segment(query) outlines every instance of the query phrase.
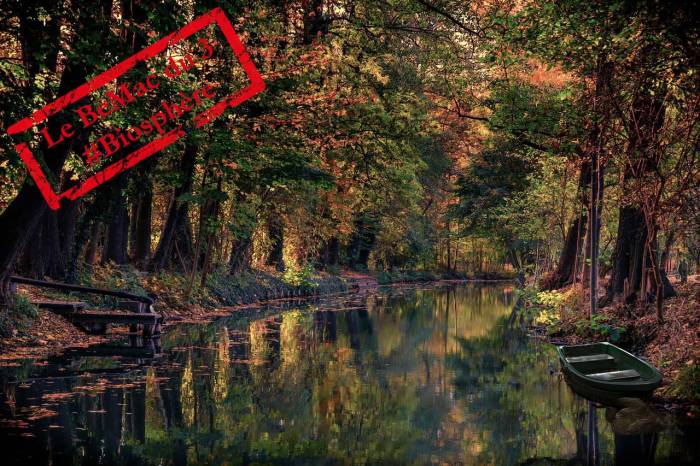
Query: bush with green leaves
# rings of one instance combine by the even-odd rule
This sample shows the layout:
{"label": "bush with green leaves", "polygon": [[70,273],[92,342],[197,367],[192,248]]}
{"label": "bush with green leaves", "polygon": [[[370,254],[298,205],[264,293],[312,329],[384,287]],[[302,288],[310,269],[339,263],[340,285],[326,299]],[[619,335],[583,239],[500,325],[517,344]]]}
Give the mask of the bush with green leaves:
{"label": "bush with green leaves", "polygon": [[565,304],[566,300],[566,295],[559,291],[540,291],[535,287],[525,287],[517,291],[518,297],[523,304],[523,307],[526,311],[528,319],[535,325],[541,325],[551,327],[559,322],[561,311]]}
{"label": "bush with green leaves", "polygon": [[613,342],[617,342],[626,331],[626,327],[618,327],[610,323],[610,317],[603,314],[596,314],[587,319],[581,319],[576,322],[576,329],[577,333],[584,336],[593,335],[608,339]]}
{"label": "bush with green leaves", "polygon": [[0,337],[6,338],[12,336],[15,331],[21,332],[25,331],[38,316],[38,310],[36,306],[30,303],[29,299],[22,295],[16,295],[12,303],[4,309],[0,309]]}
{"label": "bush with green leaves", "polygon": [[301,267],[296,267],[292,266],[287,268],[283,276],[283,281],[289,284],[296,286],[313,288],[318,286],[318,283],[313,280],[314,273],[314,269],[312,265],[308,263]]}

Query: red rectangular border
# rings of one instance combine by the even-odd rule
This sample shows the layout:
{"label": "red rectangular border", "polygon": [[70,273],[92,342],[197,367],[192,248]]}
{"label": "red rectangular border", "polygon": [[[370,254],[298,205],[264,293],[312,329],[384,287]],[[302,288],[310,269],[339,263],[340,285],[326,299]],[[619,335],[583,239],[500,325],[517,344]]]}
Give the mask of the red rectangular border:
{"label": "red rectangular border", "polygon": [[[127,72],[137,64],[155,56],[170,46],[189,37],[211,24],[216,24],[221,30],[245,72],[250,82],[248,86],[225,97],[211,107],[194,116],[195,128],[199,128],[217,118],[228,108],[235,107],[265,89],[265,83],[249,56],[230,22],[221,8],[216,8],[197,18],[179,30],[166,36],[70,92],[56,99],[31,115],[11,125],[7,131],[10,136],[26,131]],[[96,173],[82,183],[58,194],[53,189],[27,144],[21,143],[15,146],[18,153],[45,199],[51,209],[58,209],[62,198],[74,200],[175,142],[184,135],[184,131],[179,127],[172,130]]]}

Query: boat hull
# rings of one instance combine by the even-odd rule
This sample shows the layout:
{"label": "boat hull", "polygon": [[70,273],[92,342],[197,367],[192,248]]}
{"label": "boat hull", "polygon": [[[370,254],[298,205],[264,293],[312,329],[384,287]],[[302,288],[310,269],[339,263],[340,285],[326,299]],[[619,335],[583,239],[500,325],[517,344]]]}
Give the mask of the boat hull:
{"label": "boat hull", "polygon": [[623,398],[637,398],[646,399],[650,398],[653,393],[654,389],[636,390],[628,390],[616,391],[604,390],[591,386],[583,381],[570,371],[562,367],[562,372],[567,383],[575,393],[591,401],[602,403],[610,405],[615,405],[618,399]]}
{"label": "boat hull", "polygon": [[[608,343],[597,343],[589,345],[567,346],[558,346],[557,349],[562,370],[567,382],[576,393],[590,400],[610,404],[623,397],[649,398],[661,382],[661,375],[655,368],[644,361],[617,347]],[[637,371],[639,376],[631,380],[607,381],[592,377],[583,370],[587,363],[571,363],[570,359],[577,359],[576,356],[594,355],[609,355],[608,361],[613,360],[611,369],[624,369]]]}

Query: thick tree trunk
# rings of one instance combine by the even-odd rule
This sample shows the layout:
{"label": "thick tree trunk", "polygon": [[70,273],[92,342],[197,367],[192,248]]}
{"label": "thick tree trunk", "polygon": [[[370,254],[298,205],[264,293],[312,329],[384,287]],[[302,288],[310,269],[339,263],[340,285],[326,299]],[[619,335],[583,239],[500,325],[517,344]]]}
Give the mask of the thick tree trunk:
{"label": "thick tree trunk", "polygon": [[237,192],[234,201],[232,220],[232,225],[234,233],[231,254],[229,258],[229,274],[235,275],[252,269],[253,242],[253,238],[255,230],[258,226],[259,215],[256,207],[250,204],[246,195],[242,192]]}
{"label": "thick tree trunk", "polygon": [[[155,166],[156,158],[149,158],[133,170],[134,182],[137,187],[137,193],[133,203],[130,233],[131,237],[131,247],[132,258],[135,264],[140,267],[147,265],[150,256],[151,240],[151,222],[153,195],[152,182],[149,174]],[[148,42],[146,25],[148,18],[145,6],[146,2],[139,0],[122,0],[122,16],[130,27],[124,31],[124,39],[128,47],[135,52],[142,49]]]}
{"label": "thick tree trunk", "polygon": [[80,200],[75,202],[64,204],[57,211],[46,209],[29,242],[23,253],[23,257],[18,268],[23,275],[41,279],[47,276],[57,280],[64,280],[71,260],[71,254],[75,243],[76,225]]}
{"label": "thick tree trunk", "polygon": [[37,276],[40,278],[47,276],[54,278],[59,278],[63,275],[65,262],[63,257],[59,232],[59,219],[58,212],[53,210],[47,210],[43,216],[42,225],[36,229],[41,231],[41,236],[37,244],[30,246],[30,249],[39,251],[42,256],[40,260],[43,264],[43,268],[37,271]]}
{"label": "thick tree trunk", "polygon": [[232,275],[236,275],[251,270],[252,266],[251,261],[252,261],[253,247],[252,234],[251,236],[234,240],[231,256],[229,262],[229,273]]}
{"label": "thick tree trunk", "polygon": [[[27,180],[20,190],[17,196],[0,215],[0,283],[6,282],[33,232],[48,208],[46,202],[40,192],[32,182]],[[68,142],[59,143],[50,150],[43,149],[45,165],[49,172],[55,177],[59,175],[73,143],[77,137]],[[83,68],[73,67],[69,64],[61,79],[59,94],[64,94],[84,81],[86,74]],[[57,134],[62,124],[67,123],[59,118],[53,118],[48,124],[50,133]],[[9,286],[3,284],[0,288],[0,304],[4,303],[10,297],[3,292],[9,290]]]}
{"label": "thick tree trunk", "polygon": [[[663,124],[665,113],[664,95],[656,87],[656,79],[653,75],[645,78],[649,82],[641,82],[632,104],[632,117],[628,125],[628,139],[626,151],[626,164],[623,176],[622,193],[632,198],[633,202],[620,206],[618,232],[613,260],[612,277],[608,285],[604,303],[610,303],[617,296],[622,294],[625,302],[631,303],[636,300],[650,298],[649,293],[655,293],[655,279],[653,288],[643,286],[647,267],[651,264],[658,264],[658,258],[651,256],[647,243],[650,233],[655,241],[655,231],[649,232],[648,227],[656,224],[656,219],[646,218],[643,206],[645,199],[635,199],[635,192],[647,175],[654,173],[658,166],[659,161],[655,150],[658,131]],[[658,278],[664,285],[664,296],[672,296],[675,292],[662,269]],[[647,50],[642,56],[644,60],[654,60],[656,55],[655,50]]]}
{"label": "thick tree trunk", "polygon": [[[129,246],[129,226],[132,219],[129,215],[126,192],[129,184],[127,174],[122,174],[116,180],[112,181],[110,188],[112,191],[110,196],[111,206],[110,211],[112,215],[107,224],[107,233],[102,260],[103,264],[110,261],[120,264],[125,264],[129,262],[128,250]],[[147,37],[140,27],[145,24],[147,16],[141,1],[122,1],[122,16],[126,26],[122,32],[122,38],[128,48],[133,52],[141,49],[146,43]],[[136,169],[139,180],[139,197],[150,191],[150,185],[144,191],[142,185],[148,185],[141,175],[144,169],[144,164]],[[148,230],[150,242],[150,217]],[[152,165],[153,159],[145,163]],[[136,229],[144,227],[137,224]],[[143,250],[143,243],[138,246]],[[152,199],[148,199],[149,206]],[[135,232],[135,234],[142,234],[142,232]],[[145,217],[149,212],[144,212]],[[136,220],[135,214],[133,220]]]}
{"label": "thick tree trunk", "polygon": [[541,287],[545,290],[551,290],[561,288],[574,282],[581,259],[579,255],[581,252],[583,243],[586,238],[586,234],[588,221],[588,216],[585,209],[587,202],[586,195],[590,188],[591,176],[591,169],[589,161],[584,161],[580,170],[578,184],[578,195],[580,213],[570,226],[567,232],[563,247],[555,270],[542,280]]}
{"label": "thick tree trunk", "polygon": [[[606,296],[602,302],[607,306],[617,295],[622,295],[624,302],[630,304],[640,299],[647,299],[656,295],[656,282],[652,280],[646,290],[642,290],[644,270],[653,262],[646,247],[648,233],[644,214],[641,208],[626,206],[620,207],[616,246],[613,257],[613,266],[612,275],[606,291]],[[663,292],[664,297],[674,296],[675,292],[664,270],[659,269],[659,278],[664,287]],[[649,296],[640,296],[640,292],[643,292]]]}
{"label": "thick tree trunk", "polygon": [[128,243],[129,217],[126,205],[125,191],[127,183],[126,174],[122,174],[107,187],[110,191],[111,216],[107,224],[107,230],[105,243],[102,258],[102,263],[106,263],[111,261],[117,264],[124,264],[128,263]]}
{"label": "thick tree trunk", "polygon": [[[27,179],[17,195],[0,216],[0,306],[11,300],[11,288],[8,279],[12,272],[19,256],[47,208],[45,200],[33,183]],[[41,56],[37,51],[48,43],[53,45],[48,54],[43,55],[47,69],[55,69],[57,55],[60,40],[59,25],[60,14],[50,14],[48,24],[40,19],[42,15],[39,9],[46,10],[46,6],[39,2],[17,2],[17,6],[27,10],[19,12],[20,24],[20,32],[23,56],[27,58],[28,92],[32,91],[31,86],[40,67],[36,59]],[[79,23],[75,25],[76,37],[82,37],[90,33],[99,38],[110,32],[109,28],[104,26],[111,16],[111,0],[102,0],[92,7],[95,12],[90,18],[81,14]],[[84,82],[87,75],[83,56],[78,55],[66,63],[58,88],[57,95],[63,95]],[[41,148],[45,168],[49,176],[58,177],[72,145],[81,137],[77,133],[72,139],[58,144],[51,149]],[[61,126],[68,122],[66,117],[57,116],[48,120],[47,125],[51,134],[57,134]],[[79,1],[77,7],[85,8]]]}
{"label": "thick tree trunk", "polygon": [[120,206],[112,220],[107,227],[107,231],[102,258],[102,263],[113,262],[117,264],[124,264],[128,263],[127,247],[128,241],[128,212],[124,206]]}
{"label": "thick tree trunk", "polygon": [[[615,295],[628,293],[622,297],[627,301],[629,295],[636,292],[641,285],[644,247],[647,235],[643,211],[639,208],[624,206],[620,208],[617,235],[616,246],[613,255],[613,271],[607,288],[606,305]],[[632,301],[637,298],[633,296]]]}
{"label": "thick tree trunk", "polygon": [[573,283],[576,273],[578,254],[580,253],[587,226],[587,217],[586,212],[582,212],[572,223],[567,232],[564,245],[555,271],[543,279],[540,287],[544,290],[551,290],[558,289]]}
{"label": "thick tree trunk", "polygon": [[151,262],[151,270],[159,271],[174,264],[187,265],[183,262],[190,257],[192,238],[189,216],[189,203],[178,200],[180,196],[191,192],[192,188],[196,158],[199,146],[191,142],[187,141],[179,169],[182,179],[180,185],[175,188],[164,228]]}
{"label": "thick tree trunk", "polygon": [[60,255],[60,249],[56,211],[46,209],[33,233],[18,265],[18,270],[21,274],[32,278],[43,279],[46,275],[50,275],[55,278],[60,267],[57,263]]}

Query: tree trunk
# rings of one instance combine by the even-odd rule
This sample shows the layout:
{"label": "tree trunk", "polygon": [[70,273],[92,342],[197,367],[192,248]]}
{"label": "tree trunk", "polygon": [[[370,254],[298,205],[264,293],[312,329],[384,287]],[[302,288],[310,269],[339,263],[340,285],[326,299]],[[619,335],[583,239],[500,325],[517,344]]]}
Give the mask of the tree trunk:
{"label": "tree trunk", "polygon": [[333,236],[326,241],[324,246],[321,251],[320,257],[321,267],[325,269],[338,265],[338,259],[340,248],[340,243],[337,237]]}
{"label": "tree trunk", "polygon": [[53,273],[58,268],[55,263],[60,253],[56,212],[52,210],[47,209],[42,216],[33,233],[18,265],[18,270],[21,274],[32,278],[43,279],[48,274],[49,268]]}
{"label": "tree trunk", "polygon": [[[605,304],[609,303],[618,295],[625,293],[624,302],[631,303],[639,299],[648,299],[647,292],[652,289],[644,286],[646,264],[658,264],[657,257],[650,257],[651,253],[647,245],[650,233],[648,227],[656,225],[656,219],[647,218],[643,207],[645,200],[634,196],[646,176],[655,172],[659,163],[656,150],[658,129],[663,125],[665,114],[665,96],[656,87],[656,78],[652,75],[643,78],[632,104],[632,117],[627,129],[628,139],[625,155],[626,161],[622,184],[622,191],[625,196],[630,196],[633,201],[620,206],[618,230],[614,255],[612,276],[606,291]],[[658,278],[668,292],[667,296],[674,295],[674,290],[662,270]],[[654,61],[656,55],[655,50],[648,50],[639,56],[644,60]],[[652,230],[651,235],[655,236],[656,232]]]}
{"label": "tree trunk", "polygon": [[[21,188],[17,196],[0,215],[0,306],[12,300],[12,292],[8,278],[12,273],[18,258],[47,208],[44,198],[33,183],[27,179]],[[57,20],[59,15],[50,15],[51,20],[46,24],[40,20],[39,7],[46,9],[40,2],[18,2],[20,8],[29,8],[30,11],[20,12],[20,31],[23,55],[29,58],[27,69],[29,83],[36,82],[34,78],[40,67],[31,65],[38,56],[35,45],[43,43],[53,43],[52,52],[44,56],[47,69],[54,69],[59,45],[60,37]],[[101,38],[111,30],[105,26],[111,16],[111,1],[105,0],[97,3],[97,7],[93,4],[92,9],[98,14],[80,16],[81,21],[75,25],[76,37],[84,37],[91,34]],[[42,146],[40,151],[48,177],[58,177],[73,144],[81,137],[77,133],[71,140],[60,143],[49,149]],[[64,95],[85,81],[87,74],[84,61],[87,57],[77,55],[67,61],[60,80],[57,95]],[[68,123],[67,116],[70,112],[70,107],[61,115],[48,119],[47,126],[51,134],[57,134],[63,124]],[[86,5],[76,5],[85,9]]]}
{"label": "tree trunk", "polygon": [[585,240],[588,220],[588,216],[585,209],[586,203],[586,194],[590,186],[591,177],[590,162],[584,161],[580,170],[578,183],[579,203],[580,213],[570,226],[567,232],[563,248],[558,261],[556,270],[542,280],[541,287],[545,290],[559,289],[574,282],[576,277],[578,266],[580,262],[579,255],[582,249],[582,245]]}
{"label": "tree trunk", "polygon": [[[27,179],[15,198],[0,215],[0,282],[6,282],[13,270],[18,258],[41,219],[44,213],[48,210],[46,202],[36,186]],[[62,142],[50,149],[43,148],[45,165],[49,173],[55,177],[59,175],[73,143]],[[86,74],[84,70],[73,67],[69,64],[61,79],[59,94],[64,94],[84,81]],[[59,118],[53,118],[48,124],[50,133],[56,134],[62,124],[67,123]],[[9,287],[4,285],[0,289],[0,304],[4,303],[10,297],[4,292],[9,292]]]}
{"label": "tree trunk", "polygon": [[78,232],[78,222],[80,214],[81,199],[66,205],[64,204],[58,213],[59,237],[61,250],[60,254],[63,262],[63,268],[61,273],[61,277],[54,277],[65,279],[72,260],[74,251],[76,247],[76,243]]}
{"label": "tree trunk", "polygon": [[61,278],[63,274],[65,262],[63,257],[59,232],[59,219],[58,212],[54,210],[47,210],[43,216],[42,224],[36,229],[42,232],[39,241],[36,245],[32,245],[29,249],[39,251],[41,257],[40,261],[44,267],[37,271],[36,277],[41,278],[48,276],[54,278]]}
{"label": "tree trunk", "polygon": [[71,260],[71,254],[75,243],[76,225],[80,200],[70,203],[64,203],[59,210],[46,210],[42,216],[28,244],[23,253],[23,258],[19,266],[19,271],[24,275],[40,279],[48,277],[58,280],[64,280]]}
{"label": "tree trunk", "polygon": [[675,241],[676,231],[674,227],[667,233],[663,251],[661,258],[661,267],[663,268],[664,272],[668,273],[671,268],[670,260],[671,252],[673,245]]}
{"label": "tree trunk", "polygon": [[248,271],[252,268],[251,262],[252,260],[253,247],[252,234],[251,236],[234,240],[231,257],[229,263],[229,273],[232,275],[236,275]]}
{"label": "tree trunk", "polygon": [[[598,307],[599,256],[600,220],[602,212],[602,207],[604,188],[604,173],[603,162],[600,161],[600,154],[597,150],[593,152],[592,163],[591,200],[589,230],[590,246],[590,312],[591,316],[597,313]],[[600,143],[598,147],[602,147]]]}
{"label": "tree trunk", "polygon": [[269,238],[272,243],[265,265],[273,265],[277,271],[282,272],[284,271],[285,267],[283,255],[284,241],[284,226],[279,214],[272,212],[267,222]]}
{"label": "tree trunk", "polygon": [[[619,215],[616,245],[613,257],[613,268],[611,278],[608,284],[607,294],[604,300],[606,305],[615,296],[624,292],[626,286],[628,295],[635,294],[630,301],[636,300],[636,292],[640,287],[642,275],[642,268],[644,249],[647,237],[643,211],[639,208],[622,205]],[[622,296],[626,301],[631,296]]]}
{"label": "tree trunk", "polygon": [[577,259],[581,248],[587,226],[587,216],[585,210],[571,224],[567,232],[565,242],[555,271],[542,281],[541,288],[545,290],[551,290],[558,289],[573,283],[576,272]]}
{"label": "tree trunk", "polygon": [[85,252],[85,263],[89,266],[95,265],[96,258],[98,245],[99,245],[102,224],[96,221],[92,223],[90,228],[89,239]]}
{"label": "tree trunk", "polygon": [[[128,250],[129,242],[130,221],[136,221],[136,212],[132,212],[132,217],[129,216],[126,192],[129,184],[127,174],[123,174],[111,183],[112,192],[110,197],[112,217],[108,221],[107,233],[102,262],[112,261],[118,264],[125,264],[129,262]],[[121,36],[127,47],[133,52],[141,49],[147,43],[147,36],[140,27],[145,24],[147,17],[141,1],[122,1],[122,17],[125,21]],[[148,246],[150,246],[150,204],[152,199],[146,194],[150,192],[149,181],[142,175],[145,165],[141,165],[134,171],[130,172],[129,177],[136,173],[137,183],[139,188],[137,198],[146,197],[149,206],[143,210],[144,217],[148,217],[147,222]],[[138,229],[143,229],[143,223],[134,225],[134,233],[137,237],[144,234]],[[139,245],[141,255],[143,255],[143,240]],[[153,158],[147,162],[149,168],[153,163]],[[145,68],[142,64],[138,68]]]}
{"label": "tree trunk", "polygon": [[126,188],[127,182],[126,174],[121,174],[113,181],[111,185],[104,187],[110,190],[110,207],[111,215],[107,225],[107,230],[102,259],[103,264],[111,261],[117,264],[124,264],[128,263],[128,243],[129,217],[124,193]]}
{"label": "tree trunk", "polygon": [[175,188],[172,201],[169,208],[165,225],[151,263],[151,270],[159,271],[174,264],[180,264],[181,267],[187,265],[183,262],[190,257],[192,238],[191,228],[189,218],[189,201],[179,201],[179,197],[192,191],[195,165],[198,148],[197,144],[187,141],[183,155],[180,163],[179,172],[183,178],[179,186]]}
{"label": "tree trunk", "polygon": [[142,189],[139,193],[135,203],[132,222],[133,230],[132,241],[133,239],[132,259],[137,266],[142,267],[147,264],[150,256],[151,240],[151,229],[152,213],[153,193],[150,181],[140,185]]}
{"label": "tree trunk", "polygon": [[367,269],[369,256],[374,246],[376,239],[376,221],[367,215],[364,215],[355,221],[355,231],[348,246],[348,266],[354,268]]}

